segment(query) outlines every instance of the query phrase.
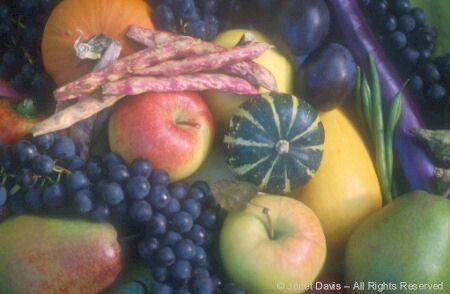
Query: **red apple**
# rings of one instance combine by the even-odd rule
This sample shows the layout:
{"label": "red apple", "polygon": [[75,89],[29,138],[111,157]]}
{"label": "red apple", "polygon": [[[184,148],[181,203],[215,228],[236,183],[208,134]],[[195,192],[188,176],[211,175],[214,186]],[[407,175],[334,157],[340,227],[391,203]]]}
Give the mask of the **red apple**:
{"label": "red apple", "polygon": [[212,115],[199,94],[194,92],[169,92],[165,93],[146,93],[138,96],[128,97],[119,103],[112,114],[109,124],[109,139],[111,150],[120,154],[129,162],[138,157],[144,157],[151,161],[154,167],[166,170],[170,174],[171,180],[175,181],[183,179],[189,176],[197,170],[206,157],[213,141],[215,129]]}

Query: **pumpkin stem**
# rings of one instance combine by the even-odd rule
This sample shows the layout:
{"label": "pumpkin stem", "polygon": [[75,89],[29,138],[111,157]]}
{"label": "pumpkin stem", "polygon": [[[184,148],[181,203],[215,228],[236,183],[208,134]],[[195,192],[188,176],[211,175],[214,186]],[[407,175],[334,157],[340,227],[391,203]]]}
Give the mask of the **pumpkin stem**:
{"label": "pumpkin stem", "polygon": [[75,41],[73,45],[76,55],[80,59],[85,59],[96,60],[101,59],[103,53],[111,44],[114,40],[108,36],[104,34],[100,34],[96,35],[91,38],[86,42],[81,42],[84,38],[83,31],[79,30],[78,31],[80,34]]}
{"label": "pumpkin stem", "polygon": [[275,149],[276,147],[276,151],[280,154],[285,154],[289,152],[290,147],[290,143],[286,140],[279,140],[276,144]]}

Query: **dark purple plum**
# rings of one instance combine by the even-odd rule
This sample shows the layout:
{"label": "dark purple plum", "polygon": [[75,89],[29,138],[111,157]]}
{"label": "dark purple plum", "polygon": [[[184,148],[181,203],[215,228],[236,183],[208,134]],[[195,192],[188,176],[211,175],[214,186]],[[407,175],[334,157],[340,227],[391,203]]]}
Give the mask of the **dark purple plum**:
{"label": "dark purple plum", "polygon": [[320,46],[328,34],[330,23],[330,17],[328,8],[326,4],[323,0],[294,0],[286,2],[281,11],[279,17],[279,30],[282,38],[289,46],[295,55],[303,55],[311,52]]}
{"label": "dark purple plum", "polygon": [[346,97],[350,94],[354,87],[356,76],[356,64],[350,52],[342,45],[335,43],[330,43],[329,45],[309,56],[299,70],[296,78],[297,84],[297,91],[300,97],[306,100],[317,109],[321,111],[329,111],[344,103]]}

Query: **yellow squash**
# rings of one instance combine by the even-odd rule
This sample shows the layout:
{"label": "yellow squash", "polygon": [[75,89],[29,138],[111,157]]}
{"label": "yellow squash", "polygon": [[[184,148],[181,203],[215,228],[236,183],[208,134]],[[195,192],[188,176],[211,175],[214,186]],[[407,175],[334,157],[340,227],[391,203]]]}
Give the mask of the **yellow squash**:
{"label": "yellow squash", "polygon": [[[232,115],[239,106],[249,98],[249,96],[239,95],[214,91],[208,91],[203,96],[215,119],[217,125],[216,128],[220,138],[224,130],[228,125]],[[291,93],[293,89],[293,79],[294,71],[292,66],[287,58],[277,48],[273,47],[254,60],[254,61],[267,68],[274,76],[277,82],[279,92],[287,93]],[[244,33],[249,32],[253,35],[256,41],[272,44],[274,43],[265,36],[256,31],[240,29],[226,30],[215,37],[214,43],[227,48],[231,48],[237,44]]]}
{"label": "yellow squash", "polygon": [[370,214],[382,206],[382,196],[374,165],[362,138],[355,127],[342,111],[340,109],[320,114],[325,131],[325,140],[323,158],[318,171],[311,181],[302,188],[291,194],[311,208],[318,216],[323,226],[327,242],[328,253],[327,268],[329,272],[339,273],[342,269],[342,264],[345,246],[352,232],[358,224]]}

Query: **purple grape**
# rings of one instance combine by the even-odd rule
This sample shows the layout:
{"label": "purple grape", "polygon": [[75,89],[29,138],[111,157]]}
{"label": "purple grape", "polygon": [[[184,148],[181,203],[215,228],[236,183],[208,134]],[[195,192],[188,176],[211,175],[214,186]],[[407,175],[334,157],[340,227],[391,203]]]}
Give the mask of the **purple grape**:
{"label": "purple grape", "polygon": [[136,201],[132,203],[129,209],[129,211],[131,218],[135,221],[139,223],[143,223],[148,222],[152,218],[152,214],[153,214],[151,205],[146,201],[144,200],[139,200],[141,201]]}

